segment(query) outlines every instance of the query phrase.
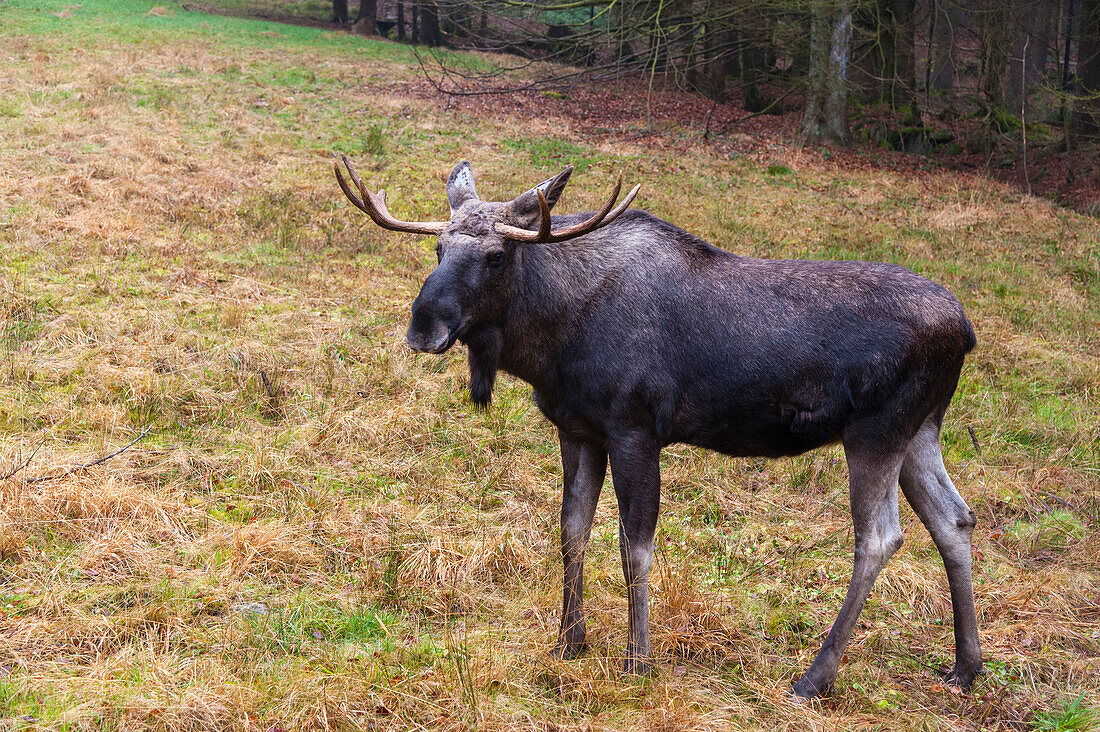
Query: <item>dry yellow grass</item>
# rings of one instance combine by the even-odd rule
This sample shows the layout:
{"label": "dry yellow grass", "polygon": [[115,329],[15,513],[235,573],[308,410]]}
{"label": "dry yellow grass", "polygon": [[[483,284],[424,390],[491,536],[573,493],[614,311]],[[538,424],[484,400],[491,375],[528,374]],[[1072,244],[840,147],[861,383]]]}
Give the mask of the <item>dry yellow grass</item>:
{"label": "dry yellow grass", "polygon": [[[1098,539],[1097,222],[977,179],[838,169],[810,151],[729,160],[671,130],[667,150],[590,144],[568,120],[485,119],[399,88],[414,72],[400,48],[336,35],[199,16],[172,4],[89,2],[81,6],[8,0],[0,54],[0,416],[0,475],[27,464],[0,485],[0,726],[51,729],[850,729],[1013,729],[1040,725],[1080,695],[1086,707],[1100,707],[1100,545]],[[413,356],[401,344],[408,304],[432,263],[431,242],[384,234],[347,209],[331,179],[330,151],[350,151],[389,191],[397,215],[443,211],[442,178],[460,156],[474,159],[484,194],[511,195],[575,155],[586,162],[563,206],[594,204],[613,171],[645,183],[643,206],[729,249],[767,256],[852,256],[899,261],[941,280],[960,295],[975,320],[981,345],[968,365],[945,435],[950,468],[978,515],[976,591],[989,674],[970,696],[955,696],[936,683],[952,652],[947,584],[933,546],[910,511],[903,516],[908,541],[876,585],[832,697],[800,709],[785,703],[786,688],[819,646],[847,585],[851,548],[842,460],[836,450],[787,461],[736,461],[680,447],[669,449],[651,610],[658,676],[643,683],[620,676],[626,611],[611,491],[600,504],[586,581],[592,651],[572,663],[547,659],[561,609],[556,507],[560,477],[553,432],[529,402],[526,386],[505,378],[488,413],[474,412],[466,401],[464,355]],[[146,437],[102,465],[73,470],[132,441],[148,425]],[[789,167],[790,175],[767,175],[771,162]]]}

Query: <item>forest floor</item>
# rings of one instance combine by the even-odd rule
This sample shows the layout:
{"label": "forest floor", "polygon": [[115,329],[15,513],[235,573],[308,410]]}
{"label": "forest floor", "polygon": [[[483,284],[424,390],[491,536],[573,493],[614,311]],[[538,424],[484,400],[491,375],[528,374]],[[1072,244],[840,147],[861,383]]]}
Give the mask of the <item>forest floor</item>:
{"label": "forest floor", "polygon": [[[740,88],[730,81],[725,102],[718,104],[683,88],[675,79],[647,78],[589,81],[581,74],[572,81],[527,88],[533,79],[558,76],[564,67],[535,63],[551,73],[533,76],[530,60],[496,55],[436,53],[421,48],[418,58],[439,86],[422,79],[406,91],[431,98],[448,98],[447,105],[458,103],[465,109],[496,116],[554,116],[571,120],[573,133],[591,141],[625,138],[666,148],[705,143],[715,155],[749,155],[765,160],[776,147],[799,147],[817,162],[827,160],[846,168],[869,166],[913,173],[923,170],[946,170],[965,175],[976,174],[1006,182],[1031,195],[1045,197],[1091,215],[1100,217],[1100,141],[1072,137],[1067,155],[1058,98],[1052,93],[1034,90],[1026,118],[1005,115],[1003,132],[987,126],[981,110],[963,100],[977,91],[957,90],[950,106],[940,93],[920,96],[921,126],[927,137],[913,138],[914,128],[886,104],[852,104],[850,132],[852,143],[848,148],[804,146],[798,132],[804,101],[800,95],[781,88],[762,88],[764,98],[773,100],[767,114],[752,114],[743,108]],[[201,0],[186,7],[214,13],[299,24],[336,31],[346,31],[348,26],[331,22],[332,4],[324,0]],[[891,137],[906,129],[910,143],[925,149],[922,153],[899,153],[900,140]],[[461,96],[444,94],[440,87],[476,92]],[[503,68],[521,68],[519,75],[501,74]]]}
{"label": "forest floor", "polygon": [[[0,728],[23,729],[849,729],[1096,729],[1100,715],[1100,221],[981,175],[927,166],[913,156],[796,148],[763,116],[718,141],[704,139],[670,91],[668,120],[613,89],[582,104],[546,94],[478,101],[436,93],[408,47],[333,31],[195,13],[171,2],[3,0],[0,42]],[[464,350],[437,356],[411,354],[402,343],[409,303],[434,262],[433,241],[378,230],[344,200],[332,177],[332,152],[348,153],[370,186],[386,188],[396,216],[436,220],[446,210],[443,181],[457,159],[471,159],[483,197],[509,198],[572,162],[577,168],[560,208],[579,211],[600,202],[617,174],[644,187],[636,204],[728,250],[752,256],[894,261],[945,284],[964,302],[979,336],[943,430],[946,463],[980,521],[974,537],[975,587],[987,673],[967,695],[941,684],[953,655],[949,596],[941,562],[920,522],[903,506],[906,542],[876,583],[830,697],[793,707],[784,694],[819,648],[846,590],[852,551],[843,456],[837,447],[786,460],[735,460],[681,446],[667,449],[650,614],[657,675],[641,681],[620,675],[626,627],[613,494],[605,489],[587,559],[586,602],[592,649],[578,661],[549,660],[561,606],[557,510],[561,478],[554,431],[533,406],[527,385],[503,376],[487,413],[470,408]]]}

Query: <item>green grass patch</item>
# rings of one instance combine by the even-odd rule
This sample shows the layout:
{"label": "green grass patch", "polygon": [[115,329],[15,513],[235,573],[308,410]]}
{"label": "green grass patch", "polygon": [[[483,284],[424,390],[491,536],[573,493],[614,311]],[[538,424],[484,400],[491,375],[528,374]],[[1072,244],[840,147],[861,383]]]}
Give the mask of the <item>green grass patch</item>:
{"label": "green grass patch", "polygon": [[559,170],[567,165],[572,164],[578,174],[586,171],[598,158],[580,146],[568,141],[551,138],[524,138],[505,140],[501,144],[504,149],[525,154],[530,164],[541,170],[551,168]]}
{"label": "green grass patch", "polygon": [[1038,732],[1083,732],[1096,729],[1100,722],[1100,712],[1084,704],[1084,695],[1071,700],[1064,700],[1057,705],[1050,709],[1037,712],[1030,722],[1029,728]]}

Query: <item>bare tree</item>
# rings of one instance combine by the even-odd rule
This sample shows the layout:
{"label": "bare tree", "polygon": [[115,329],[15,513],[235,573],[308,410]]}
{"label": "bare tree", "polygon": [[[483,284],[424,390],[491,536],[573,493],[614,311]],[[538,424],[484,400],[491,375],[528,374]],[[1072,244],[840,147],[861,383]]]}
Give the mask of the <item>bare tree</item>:
{"label": "bare tree", "polygon": [[849,136],[847,97],[847,79],[853,23],[853,12],[850,0],[839,0],[833,4],[818,1],[812,8],[810,69],[808,78],[806,106],[800,130],[806,140],[824,140],[847,145]]}
{"label": "bare tree", "polygon": [[360,0],[359,9],[353,29],[355,33],[369,36],[377,34],[377,12],[378,0]]}
{"label": "bare tree", "polygon": [[1100,136],[1100,0],[1082,0],[1080,18],[1080,38],[1078,46],[1077,65],[1078,82],[1080,87],[1074,118],[1074,126],[1088,136]]}
{"label": "bare tree", "polygon": [[333,0],[333,14],[330,22],[341,23],[347,23],[349,18],[348,5],[348,0]]}
{"label": "bare tree", "polygon": [[1053,47],[1052,25],[1054,18],[1055,3],[1050,0],[1031,0],[1021,12],[1021,20],[1010,58],[1005,91],[1008,105],[1012,109],[1018,108],[1023,100],[1035,87],[1041,83],[1047,71],[1049,58]]}
{"label": "bare tree", "polygon": [[927,75],[929,88],[945,92],[950,91],[955,85],[957,73],[957,51],[962,29],[967,19],[967,12],[954,0],[932,0],[930,14],[929,64]]}

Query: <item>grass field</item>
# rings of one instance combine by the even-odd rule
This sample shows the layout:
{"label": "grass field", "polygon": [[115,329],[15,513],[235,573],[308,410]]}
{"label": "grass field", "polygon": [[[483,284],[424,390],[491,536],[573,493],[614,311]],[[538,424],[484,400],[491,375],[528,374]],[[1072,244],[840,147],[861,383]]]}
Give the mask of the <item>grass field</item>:
{"label": "grass field", "polygon": [[[417,92],[417,63],[408,48],[331,32],[190,13],[178,5],[124,0],[0,0],[0,477],[0,548],[0,728],[45,730],[580,729],[1098,729],[1100,718],[1100,222],[980,179],[931,171],[905,176],[874,166],[845,167],[789,147],[744,156],[717,155],[688,128],[643,141],[593,140],[572,120],[473,113],[461,103]],[[800,709],[785,703],[785,690],[812,659],[837,611],[850,573],[851,543],[843,461],[837,448],[790,460],[734,460],[678,446],[667,450],[651,609],[657,676],[644,682],[620,676],[626,627],[613,495],[606,489],[586,564],[591,652],[571,663],[546,658],[556,633],[562,571],[557,547],[560,470],[553,431],[530,402],[528,386],[505,377],[489,413],[475,412],[465,397],[465,352],[414,356],[402,343],[409,303],[434,262],[433,241],[379,231],[346,203],[332,179],[332,152],[347,152],[373,187],[386,186],[395,215],[432,220],[446,212],[442,181],[456,160],[472,159],[483,195],[508,198],[573,161],[579,165],[561,208],[592,208],[618,171],[644,188],[637,204],[735,252],[770,257],[852,258],[896,261],[946,284],[966,305],[980,338],[944,427],[947,465],[980,521],[974,537],[975,586],[988,674],[965,696],[939,683],[953,656],[947,585],[938,555],[916,517],[903,507],[906,543],[878,580],[830,697]],[[142,439],[102,464],[88,463]]]}

